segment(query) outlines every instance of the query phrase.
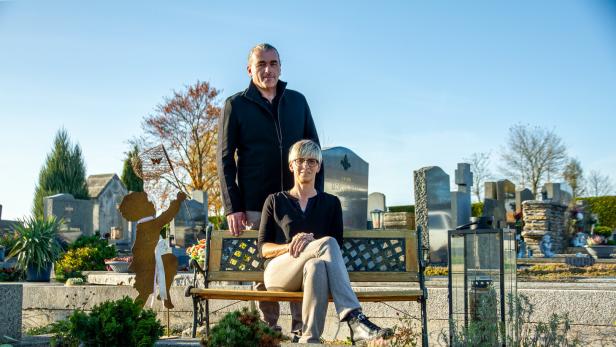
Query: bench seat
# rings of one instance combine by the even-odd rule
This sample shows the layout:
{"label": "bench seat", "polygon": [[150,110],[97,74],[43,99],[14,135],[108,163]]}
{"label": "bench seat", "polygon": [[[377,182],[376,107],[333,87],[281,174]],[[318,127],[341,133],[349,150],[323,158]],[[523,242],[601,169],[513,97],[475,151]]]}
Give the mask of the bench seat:
{"label": "bench seat", "polygon": [[[190,288],[190,294],[205,299],[237,300],[246,301],[266,301],[275,302],[279,301],[294,302],[301,302],[303,297],[303,292],[269,291],[244,290],[232,289],[208,288]],[[399,290],[357,291],[355,293],[360,302],[377,302],[400,301],[420,301],[423,296],[423,291],[420,289],[403,289]]]}

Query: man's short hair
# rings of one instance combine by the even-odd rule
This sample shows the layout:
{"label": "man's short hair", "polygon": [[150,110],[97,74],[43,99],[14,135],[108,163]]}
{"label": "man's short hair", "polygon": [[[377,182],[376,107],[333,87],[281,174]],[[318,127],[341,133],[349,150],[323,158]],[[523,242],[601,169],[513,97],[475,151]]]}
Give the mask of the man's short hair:
{"label": "man's short hair", "polygon": [[248,56],[248,64],[250,65],[253,54],[257,51],[268,51],[272,50],[275,51],[278,57],[278,61],[280,64],[280,56],[276,48],[270,44],[268,43],[261,43],[259,44],[258,44],[252,48],[251,49]]}
{"label": "man's short hair", "polygon": [[297,142],[290,148],[289,157],[289,163],[298,158],[316,159],[320,164],[322,160],[322,153],[320,148],[318,144],[313,141],[308,139],[304,139]]}

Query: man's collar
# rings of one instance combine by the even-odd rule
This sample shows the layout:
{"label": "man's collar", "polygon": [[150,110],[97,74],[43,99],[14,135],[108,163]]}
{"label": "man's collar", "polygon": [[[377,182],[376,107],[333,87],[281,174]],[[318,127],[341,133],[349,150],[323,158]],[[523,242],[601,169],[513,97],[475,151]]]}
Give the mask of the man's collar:
{"label": "man's collar", "polygon": [[[253,100],[254,101],[259,101],[262,97],[262,95],[258,88],[254,84],[251,80],[247,89],[245,90],[244,95]],[[282,96],[283,93],[286,88],[287,83],[283,81],[279,80],[276,87],[277,91],[276,92],[276,96],[278,97]]]}

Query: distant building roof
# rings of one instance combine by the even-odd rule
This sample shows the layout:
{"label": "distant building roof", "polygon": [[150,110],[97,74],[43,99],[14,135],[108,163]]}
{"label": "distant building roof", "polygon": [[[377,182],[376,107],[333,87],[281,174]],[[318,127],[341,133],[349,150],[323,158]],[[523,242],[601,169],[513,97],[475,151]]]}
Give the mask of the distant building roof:
{"label": "distant building roof", "polygon": [[99,197],[99,196],[111,181],[115,178],[119,179],[116,174],[112,173],[110,174],[104,174],[92,175],[87,178],[88,191],[90,198],[94,199]]}

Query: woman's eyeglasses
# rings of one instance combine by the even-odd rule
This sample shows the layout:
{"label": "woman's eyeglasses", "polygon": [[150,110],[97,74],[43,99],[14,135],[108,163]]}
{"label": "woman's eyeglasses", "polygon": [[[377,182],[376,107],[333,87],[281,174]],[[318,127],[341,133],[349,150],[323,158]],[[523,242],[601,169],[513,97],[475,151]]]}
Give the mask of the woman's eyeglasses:
{"label": "woman's eyeglasses", "polygon": [[306,164],[310,167],[314,167],[319,164],[318,160],[310,158],[309,159],[303,158],[297,158],[292,161],[298,166],[301,166],[302,164]]}

